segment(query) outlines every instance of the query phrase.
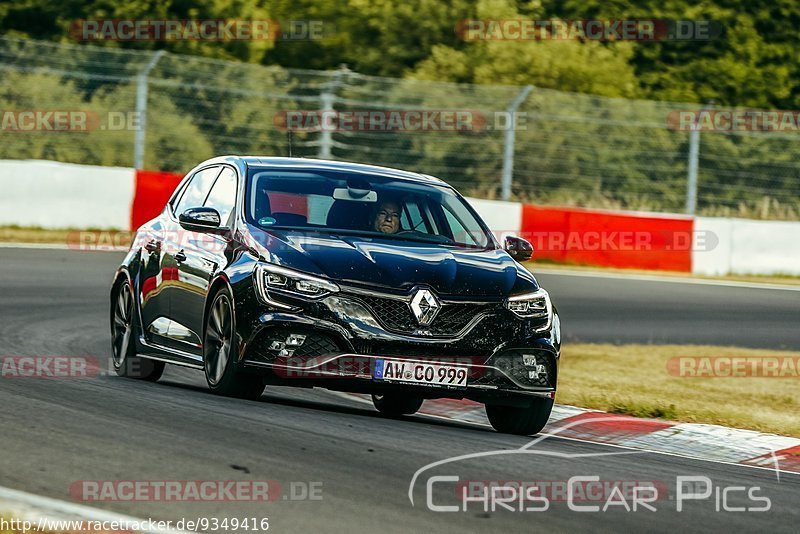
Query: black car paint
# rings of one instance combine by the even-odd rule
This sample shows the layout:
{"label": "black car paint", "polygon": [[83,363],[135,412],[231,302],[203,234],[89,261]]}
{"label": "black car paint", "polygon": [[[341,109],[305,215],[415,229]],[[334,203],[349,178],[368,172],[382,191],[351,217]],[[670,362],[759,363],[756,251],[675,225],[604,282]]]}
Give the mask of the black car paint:
{"label": "black car paint", "polygon": [[[348,326],[321,302],[297,314],[268,309],[258,298],[253,283],[253,273],[260,260],[336,281],[341,286],[401,294],[421,286],[434,290],[442,299],[502,301],[509,296],[538,290],[536,278],[504,251],[494,238],[486,251],[331,232],[304,233],[296,230],[262,229],[246,221],[242,211],[248,167],[269,168],[329,168],[355,173],[386,172],[397,178],[423,182],[435,179],[406,172],[354,164],[273,157],[265,161],[254,158],[226,157],[203,163],[187,175],[160,216],[142,226],[131,249],[117,273],[116,282],[127,279],[137,297],[138,320],[135,329],[137,354],[201,369],[203,328],[210,297],[219,287],[227,286],[234,296],[236,333],[241,364],[258,358],[251,352],[255,338],[266,329],[287,325],[326,332],[345,343],[342,349],[359,354],[359,342],[366,341],[379,354],[391,354],[393,345],[423,356],[444,347],[453,354],[480,352],[487,363],[494,354],[510,349],[533,349],[551,355],[555,366],[560,356],[560,344],[549,331],[536,332],[506,309],[483,321],[461,338],[444,339],[396,334],[363,322]],[[234,168],[239,176],[236,214],[231,228],[202,231],[182,227],[171,206],[190,176],[209,165],[226,165]],[[317,385],[338,389],[370,391],[378,385],[330,380],[319,384],[296,381],[288,385]],[[152,331],[151,324],[156,317],[167,317],[175,321],[166,336]],[[425,390],[427,396],[463,396],[484,400],[484,394],[442,392]]]}

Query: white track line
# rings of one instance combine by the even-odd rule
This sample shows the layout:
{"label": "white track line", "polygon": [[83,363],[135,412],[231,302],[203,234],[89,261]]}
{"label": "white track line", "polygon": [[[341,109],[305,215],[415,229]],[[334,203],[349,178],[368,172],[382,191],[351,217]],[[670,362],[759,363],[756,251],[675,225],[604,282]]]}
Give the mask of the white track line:
{"label": "white track line", "polygon": [[0,242],[0,248],[6,249],[61,250],[69,250],[77,252],[126,252],[130,249],[127,247],[105,247],[94,249],[89,249],[85,250],[78,247],[80,246],[72,246],[61,243],[8,243]]}
{"label": "white track line", "polygon": [[[145,524],[149,521],[129,516],[115,513],[86,506],[24,492],[0,486],[0,513],[13,515],[12,519],[25,519],[37,523],[41,518],[45,518],[51,523],[74,521],[99,522],[115,522],[125,525]],[[180,534],[181,531],[170,529],[145,529],[137,531],[146,534]]]}
{"label": "white track line", "polygon": [[659,282],[696,285],[702,285],[728,287],[753,289],[800,291],[800,285],[796,285],[737,281],[682,277],[663,275],[649,275],[599,272],[562,269],[530,269],[534,275],[541,274],[593,278],[598,278],[654,282]]}
{"label": "white track line", "polygon": [[0,248],[9,248],[32,249],[40,249],[63,250],[68,250],[69,246],[65,244],[41,243],[13,243],[15,242],[8,243],[2,242],[4,243],[0,243]]}
{"label": "white track line", "polygon": [[[681,454],[665,451],[651,450],[643,448],[604,442],[599,442],[563,436],[555,434],[542,433],[542,435],[555,439],[607,447],[680,458],[685,458],[702,462],[726,465],[772,472],[781,475],[787,475],[800,477],[800,474],[788,471],[778,471],[774,468],[701,457],[688,454]],[[485,428],[492,428],[490,424],[459,420],[452,417],[431,414],[417,413],[413,417],[429,418],[451,422],[456,422],[461,424]],[[323,391],[337,397],[349,399],[367,405],[372,406],[372,402],[366,399],[352,396],[347,393],[328,390]]]}

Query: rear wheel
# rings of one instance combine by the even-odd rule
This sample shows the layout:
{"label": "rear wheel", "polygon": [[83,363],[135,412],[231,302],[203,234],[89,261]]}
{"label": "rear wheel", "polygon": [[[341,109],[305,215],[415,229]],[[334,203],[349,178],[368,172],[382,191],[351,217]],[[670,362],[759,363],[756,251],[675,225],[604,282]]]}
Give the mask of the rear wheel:
{"label": "rear wheel", "polygon": [[393,393],[379,395],[373,394],[372,398],[375,408],[384,415],[391,416],[411,415],[417,412],[420,408],[423,402],[423,398],[403,395]]}
{"label": "rear wheel", "polygon": [[259,398],[264,390],[265,386],[261,377],[255,374],[247,374],[242,371],[237,363],[238,353],[238,346],[235,340],[235,320],[231,295],[226,287],[217,292],[214,296],[206,318],[203,349],[204,357],[204,369],[208,385],[213,393],[226,396],[255,400]]}
{"label": "rear wheel", "polygon": [[133,320],[134,314],[134,302],[133,293],[126,278],[116,286],[113,294],[111,314],[112,351],[114,369],[119,376],[156,382],[162,375],[165,367],[163,362],[137,357],[134,336]]}
{"label": "rear wheel", "polygon": [[488,418],[493,428],[498,432],[521,435],[531,435],[540,432],[548,421],[554,403],[554,399],[544,398],[533,398],[530,407],[518,407],[487,404],[485,407]]}

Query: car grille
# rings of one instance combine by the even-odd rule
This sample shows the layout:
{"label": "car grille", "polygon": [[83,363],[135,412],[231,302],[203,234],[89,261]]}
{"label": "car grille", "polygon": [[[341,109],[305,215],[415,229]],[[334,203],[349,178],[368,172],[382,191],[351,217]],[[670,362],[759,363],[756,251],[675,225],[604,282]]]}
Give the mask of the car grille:
{"label": "car grille", "polygon": [[427,326],[421,326],[412,312],[407,302],[402,300],[373,296],[358,295],[357,299],[364,303],[380,324],[388,330],[400,333],[413,335],[423,329],[427,335],[440,337],[455,336],[462,332],[477,315],[496,310],[500,305],[496,303],[445,303],[431,324]]}
{"label": "car grille", "polygon": [[360,354],[377,356],[407,358],[425,360],[445,359],[453,362],[458,361],[465,363],[484,363],[492,351],[473,347],[467,348],[436,344],[426,345],[392,342],[376,342],[365,340],[358,340],[353,343],[356,353]]}

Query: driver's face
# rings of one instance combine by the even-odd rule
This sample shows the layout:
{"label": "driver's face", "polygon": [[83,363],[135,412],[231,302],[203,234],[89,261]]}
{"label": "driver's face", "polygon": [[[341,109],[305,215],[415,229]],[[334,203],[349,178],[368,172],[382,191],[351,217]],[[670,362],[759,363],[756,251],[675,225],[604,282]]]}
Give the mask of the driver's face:
{"label": "driver's face", "polygon": [[393,202],[383,202],[378,208],[373,226],[375,230],[381,232],[389,234],[394,234],[399,230],[400,222],[400,208],[398,204]]}

